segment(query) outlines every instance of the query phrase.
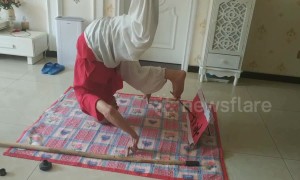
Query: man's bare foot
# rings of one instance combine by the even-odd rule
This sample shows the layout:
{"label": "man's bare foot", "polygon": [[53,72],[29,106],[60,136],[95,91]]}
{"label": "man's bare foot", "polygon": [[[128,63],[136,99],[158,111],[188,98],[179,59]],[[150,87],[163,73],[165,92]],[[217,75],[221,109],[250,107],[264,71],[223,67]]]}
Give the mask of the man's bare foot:
{"label": "man's bare foot", "polygon": [[181,70],[172,70],[166,69],[166,79],[170,80],[172,84],[173,88],[173,92],[172,93],[173,95],[177,100],[181,98],[181,96],[184,90],[184,85],[186,76],[186,72]]}

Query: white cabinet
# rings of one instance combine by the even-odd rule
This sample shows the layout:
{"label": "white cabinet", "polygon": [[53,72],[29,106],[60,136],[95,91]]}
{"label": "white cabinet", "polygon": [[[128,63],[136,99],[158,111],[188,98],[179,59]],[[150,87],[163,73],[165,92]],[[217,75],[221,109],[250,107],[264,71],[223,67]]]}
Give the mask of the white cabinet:
{"label": "white cabinet", "polygon": [[20,56],[26,56],[27,58],[28,64],[33,64],[42,59],[43,57],[43,52],[45,52],[48,48],[48,38],[47,33],[43,32],[29,31],[25,32],[13,33],[5,30],[1,30],[3,31],[0,31],[0,54],[6,54]]}
{"label": "white cabinet", "polygon": [[211,0],[208,18],[208,25],[206,31],[204,47],[200,60],[200,67],[199,72],[200,76],[200,80],[202,83],[206,74],[214,75],[220,77],[227,77],[234,76],[235,78],[234,85],[237,85],[238,80],[242,71],[241,70],[245,52],[249,32],[253,13],[255,5],[255,0]]}

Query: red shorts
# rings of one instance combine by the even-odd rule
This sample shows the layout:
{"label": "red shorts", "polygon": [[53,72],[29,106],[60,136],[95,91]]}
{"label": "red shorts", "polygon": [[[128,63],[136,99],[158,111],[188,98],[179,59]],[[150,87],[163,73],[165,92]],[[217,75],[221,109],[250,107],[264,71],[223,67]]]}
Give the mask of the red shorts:
{"label": "red shorts", "polygon": [[85,40],[84,33],[79,38],[77,44],[77,54],[74,72],[74,88],[77,99],[83,112],[96,118],[100,121],[104,119],[103,115],[96,110],[96,104],[98,100],[103,100],[109,104],[113,102],[113,96],[116,92],[118,90],[123,88],[123,81],[121,77],[117,72],[117,70],[112,68],[107,68],[101,61],[97,61],[92,51],[88,46]]}

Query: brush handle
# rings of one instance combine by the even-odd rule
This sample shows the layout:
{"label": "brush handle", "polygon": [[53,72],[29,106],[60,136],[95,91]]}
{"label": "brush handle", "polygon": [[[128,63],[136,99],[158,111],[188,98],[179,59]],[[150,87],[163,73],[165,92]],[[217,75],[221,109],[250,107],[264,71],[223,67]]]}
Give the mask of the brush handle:
{"label": "brush handle", "polygon": [[122,161],[126,162],[143,163],[159,164],[164,165],[170,165],[191,166],[200,166],[200,163],[197,161],[189,161],[169,160],[161,160],[149,159],[145,159],[130,157],[126,157],[109,155],[97,154],[85,152],[71,150],[51,148],[42,146],[35,146],[23,144],[15,143],[8,143],[0,142],[0,147],[7,148],[16,148],[32,150],[41,151],[51,153],[79,156],[89,158],[99,159],[103,160]]}

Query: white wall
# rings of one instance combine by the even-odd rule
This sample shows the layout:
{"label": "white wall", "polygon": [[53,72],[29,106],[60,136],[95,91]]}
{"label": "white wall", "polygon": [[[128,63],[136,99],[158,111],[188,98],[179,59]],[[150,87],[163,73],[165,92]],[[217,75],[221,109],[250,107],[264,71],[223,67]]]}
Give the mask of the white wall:
{"label": "white wall", "polygon": [[[20,27],[20,22],[22,21],[22,17],[25,16],[26,18],[30,23],[30,29],[40,31],[47,31],[48,26],[47,17],[47,0],[23,0],[22,3],[21,7],[17,8],[14,8],[16,17],[16,26],[19,27]],[[2,18],[4,16],[3,13],[5,13],[5,10],[1,9],[1,14]]]}
{"label": "white wall", "polygon": [[92,4],[93,1],[91,0],[80,0],[82,1],[77,3],[72,0],[63,0],[63,16],[67,16],[80,17],[86,19],[87,21],[91,21],[93,17]]}
{"label": "white wall", "polygon": [[[67,16],[72,16],[84,18],[86,21],[85,26],[94,19],[98,18],[103,16],[103,9],[104,11],[103,2],[105,0],[81,0],[77,3],[73,0],[22,0],[21,3],[22,3],[21,7],[15,8],[16,20],[16,27],[20,27],[20,23],[24,15],[30,24],[30,30],[49,32],[50,50],[52,51],[56,51],[55,39],[56,37],[56,23],[55,19],[58,15]],[[0,17],[5,11],[6,10],[1,10]]]}
{"label": "white wall", "polygon": [[[61,10],[60,15],[65,16],[79,17],[85,19],[85,23],[84,25],[86,26],[93,20],[97,18],[99,18],[103,16],[103,11],[104,7],[103,6],[103,1],[105,0],[81,0],[77,2],[73,0],[57,0],[62,2],[60,3],[59,3]],[[56,48],[53,44],[50,50],[54,51],[57,49]],[[52,34],[55,36],[55,32],[49,32]],[[51,1],[53,0],[48,0]]]}

